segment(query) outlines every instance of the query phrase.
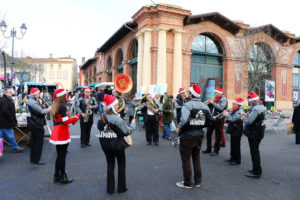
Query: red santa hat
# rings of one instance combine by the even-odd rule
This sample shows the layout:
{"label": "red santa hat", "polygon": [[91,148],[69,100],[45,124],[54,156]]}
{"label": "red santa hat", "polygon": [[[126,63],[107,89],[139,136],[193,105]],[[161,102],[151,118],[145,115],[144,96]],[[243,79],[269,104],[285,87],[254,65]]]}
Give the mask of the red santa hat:
{"label": "red santa hat", "polygon": [[58,89],[54,92],[53,97],[53,101],[58,97],[60,97],[66,94],[66,91],[63,89]]}
{"label": "red santa hat", "polygon": [[249,102],[257,100],[259,100],[259,96],[254,92],[252,91],[248,93],[248,95],[247,99]]}
{"label": "red santa hat", "polygon": [[180,88],[178,93],[180,94],[185,92],[185,89],[184,88]]}
{"label": "red santa hat", "polygon": [[234,103],[240,105],[242,105],[242,102],[245,101],[241,98],[235,98]]}
{"label": "red santa hat", "polygon": [[90,88],[89,87],[85,87],[84,90],[85,91],[90,91]]}
{"label": "red santa hat", "polygon": [[37,88],[31,88],[30,93],[30,95],[35,95],[40,93],[40,90]]}
{"label": "red santa hat", "polygon": [[107,109],[112,108],[114,107],[112,106],[115,106],[118,102],[118,100],[114,97],[110,95],[105,94],[104,97],[104,101],[106,105]]}
{"label": "red santa hat", "polygon": [[201,89],[199,86],[194,84],[193,86],[192,84],[192,88],[191,86],[190,91],[193,95],[194,96],[199,98],[200,97]]}
{"label": "red santa hat", "polygon": [[216,87],[215,89],[215,93],[216,92],[220,94],[223,94],[223,89],[219,87]]}

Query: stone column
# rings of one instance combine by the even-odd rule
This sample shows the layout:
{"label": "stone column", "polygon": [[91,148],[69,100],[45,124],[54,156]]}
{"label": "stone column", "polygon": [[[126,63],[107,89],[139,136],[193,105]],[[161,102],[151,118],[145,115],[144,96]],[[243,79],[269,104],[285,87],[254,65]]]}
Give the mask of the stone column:
{"label": "stone column", "polygon": [[143,28],[144,36],[144,43],[143,68],[143,86],[145,87],[145,91],[148,92],[150,84],[151,84],[151,33],[152,29],[146,28],[144,30]]}
{"label": "stone column", "polygon": [[138,32],[136,35],[138,38],[138,53],[137,70],[137,88],[141,87],[142,85],[143,87],[143,60],[144,44],[144,34],[142,32]]}
{"label": "stone column", "polygon": [[174,45],[173,64],[173,94],[176,94],[179,89],[179,88],[183,87],[182,82],[183,77],[182,76],[182,33],[184,33],[184,31],[182,30],[174,30]]}
{"label": "stone column", "polygon": [[166,62],[166,32],[170,29],[168,28],[163,27],[159,27],[157,28],[158,34],[158,44],[157,63],[157,79],[156,83],[159,84],[165,84],[166,82],[166,67],[167,69]]}

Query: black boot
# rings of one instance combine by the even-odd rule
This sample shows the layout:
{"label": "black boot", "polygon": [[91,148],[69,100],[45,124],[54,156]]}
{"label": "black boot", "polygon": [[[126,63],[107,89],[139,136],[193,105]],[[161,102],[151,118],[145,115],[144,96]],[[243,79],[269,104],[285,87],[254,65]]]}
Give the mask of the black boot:
{"label": "black boot", "polygon": [[73,179],[72,178],[68,178],[67,175],[68,174],[63,174],[65,175],[60,176],[60,182],[59,180],[60,184],[67,184],[73,182]]}
{"label": "black boot", "polygon": [[60,179],[60,176],[58,174],[54,174],[54,183],[58,183]]}
{"label": "black boot", "polygon": [[211,152],[211,150],[210,150],[207,149],[207,150],[201,152],[205,154],[210,154]]}

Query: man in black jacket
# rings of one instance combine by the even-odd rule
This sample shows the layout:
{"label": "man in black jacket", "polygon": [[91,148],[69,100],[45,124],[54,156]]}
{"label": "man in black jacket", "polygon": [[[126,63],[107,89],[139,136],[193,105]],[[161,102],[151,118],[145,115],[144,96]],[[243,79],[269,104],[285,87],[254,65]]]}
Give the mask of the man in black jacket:
{"label": "man in black jacket", "polygon": [[184,88],[180,88],[179,91],[179,93],[176,98],[174,102],[175,106],[174,106],[176,110],[176,115],[178,125],[180,123],[181,113],[181,109],[184,104],[185,95],[185,91]]}
{"label": "man in black jacket", "polygon": [[18,146],[18,144],[17,144],[14,136],[14,132],[13,128],[16,127],[17,123],[15,111],[15,106],[12,97],[13,93],[13,89],[9,88],[5,89],[4,94],[0,101],[0,108],[1,112],[0,113],[0,137],[1,137],[5,136],[9,142],[13,152],[22,152],[23,148]]}
{"label": "man in black jacket", "polygon": [[[43,108],[38,101],[40,97],[40,93],[39,89],[35,88],[31,88],[29,99],[27,103],[29,111],[31,116],[27,118],[27,124],[28,126],[31,130],[31,144],[30,161],[35,164],[42,165],[46,164],[44,163],[46,162],[40,160],[42,153],[43,146],[44,130],[44,125],[46,125],[46,122],[45,115],[49,113],[51,108],[51,106],[46,109]],[[43,106],[46,107],[46,105]]]}

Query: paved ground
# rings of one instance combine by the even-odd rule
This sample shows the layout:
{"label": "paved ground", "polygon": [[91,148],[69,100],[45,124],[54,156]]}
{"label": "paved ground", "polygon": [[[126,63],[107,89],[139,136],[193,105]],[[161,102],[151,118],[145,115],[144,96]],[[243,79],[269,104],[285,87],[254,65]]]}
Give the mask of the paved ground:
{"label": "paved ground", "polygon": [[[221,199],[230,200],[285,200],[300,200],[300,161],[299,146],[295,145],[295,136],[286,136],[284,129],[276,133],[268,129],[261,146],[261,152],[263,172],[263,176],[257,180],[249,179],[244,176],[247,170],[251,168],[251,164],[248,144],[246,138],[242,137],[242,164],[238,166],[230,166],[223,161],[229,157],[229,142],[217,158],[201,154],[201,159],[203,178],[201,188],[183,189],[176,187],[175,182],[182,180],[181,164],[178,149],[174,149],[169,141],[160,139],[160,146],[145,146],[145,135],[143,130],[138,128],[133,136],[135,144],[126,150],[127,162],[127,184],[129,191],[120,195],[116,193],[112,195],[106,195],[106,162],[98,140],[94,135],[98,132],[94,126],[92,133],[91,147],[81,149],[79,143],[79,124],[71,128],[72,138],[67,157],[67,172],[70,177],[74,178],[74,182],[67,185],[61,185],[53,184],[54,162],[56,155],[54,146],[45,141],[43,156],[47,163],[45,166],[37,166],[29,163],[29,149],[25,146],[25,153],[13,154],[5,145],[5,153],[0,162],[0,200],[25,200],[58,199],[129,199],[133,200],[180,199],[206,199],[217,200]],[[204,139],[203,149],[206,147]]]}

